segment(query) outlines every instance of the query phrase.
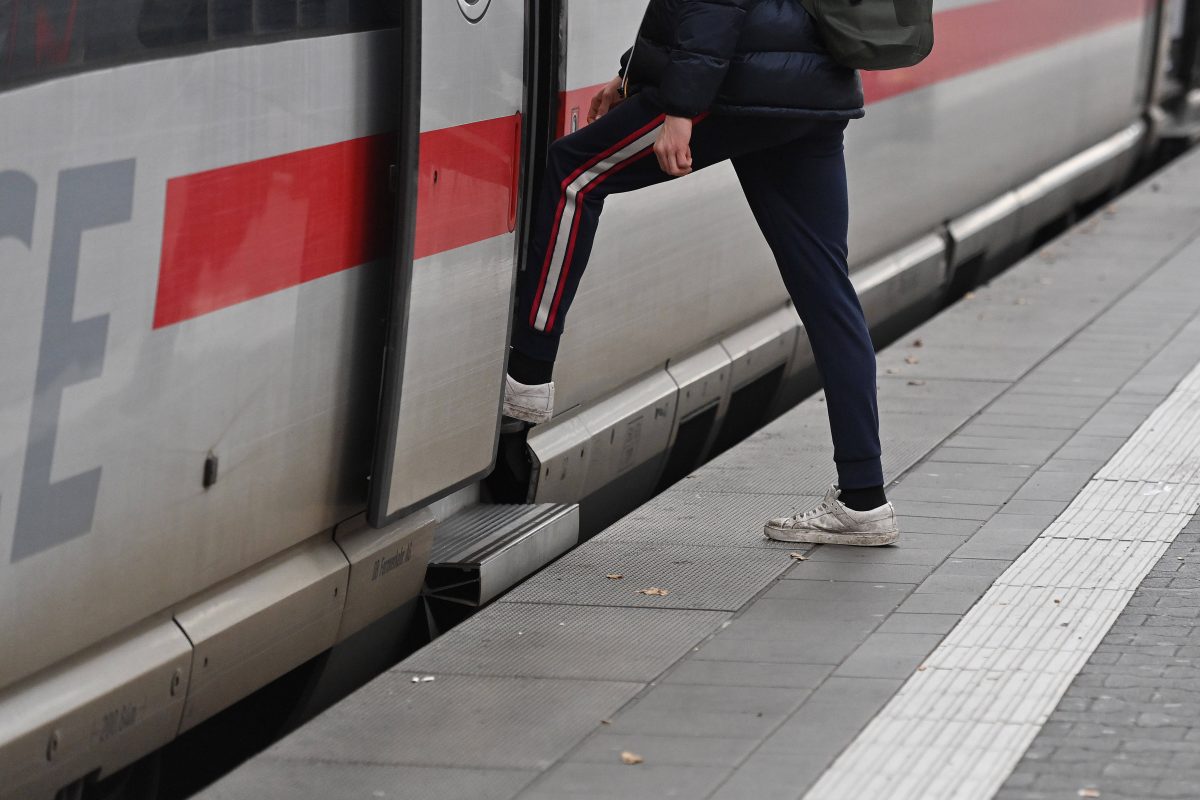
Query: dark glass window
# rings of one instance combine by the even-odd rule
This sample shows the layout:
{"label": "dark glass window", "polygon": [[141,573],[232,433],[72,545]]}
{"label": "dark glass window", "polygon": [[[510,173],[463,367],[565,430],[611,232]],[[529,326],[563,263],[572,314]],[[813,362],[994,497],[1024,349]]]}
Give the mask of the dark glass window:
{"label": "dark glass window", "polygon": [[404,0],[0,0],[0,90],[71,72],[212,49],[308,36],[327,35],[387,27],[393,17],[389,7]]}

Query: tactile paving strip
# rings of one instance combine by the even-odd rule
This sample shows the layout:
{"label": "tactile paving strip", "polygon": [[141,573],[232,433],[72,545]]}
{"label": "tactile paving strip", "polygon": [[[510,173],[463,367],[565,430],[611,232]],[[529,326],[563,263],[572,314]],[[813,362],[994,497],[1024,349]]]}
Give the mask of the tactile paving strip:
{"label": "tactile paving strip", "polygon": [[1141,582],[1190,519],[1200,501],[1200,486],[1186,482],[1195,478],[1200,437],[1200,369],[1196,367],[1027,551],[1005,572],[814,787],[807,800],[884,796],[898,799],[989,798],[998,790]]}
{"label": "tactile paving strip", "polygon": [[1196,703],[1200,698],[1200,662],[1187,655],[1200,648],[1200,628],[1194,627],[1200,601],[1200,513],[1192,519],[1141,584],[1133,598],[1075,680],[997,797],[1006,800],[1029,800],[1089,794],[1110,800],[1161,800],[1196,797],[1200,781],[1200,715],[1196,715]]}
{"label": "tactile paving strip", "polygon": [[650,682],[686,653],[699,641],[720,627],[729,616],[727,612],[662,609],[638,609],[503,602],[494,604],[460,625],[455,636],[439,638],[403,662],[403,667],[415,673],[441,673],[635,681]]}
{"label": "tactile paving strip", "polygon": [[1200,484],[1200,447],[1196,446],[1200,438],[1200,387],[1181,386],[1151,416],[1147,421],[1129,440],[1129,445],[1098,473],[1098,478],[1151,481],[1167,484]]}

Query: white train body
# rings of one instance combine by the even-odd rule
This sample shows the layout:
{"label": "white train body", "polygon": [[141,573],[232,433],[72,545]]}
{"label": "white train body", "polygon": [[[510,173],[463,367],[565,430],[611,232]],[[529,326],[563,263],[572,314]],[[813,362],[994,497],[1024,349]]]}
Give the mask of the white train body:
{"label": "white train body", "polygon": [[[636,28],[646,0],[564,0],[561,7],[522,0],[423,0],[421,37],[419,201],[414,262],[390,256],[387,179],[405,86],[404,27],[206,43],[92,65],[66,57],[66,70],[0,81],[0,738],[0,796],[47,796],[80,777],[117,770],[312,655],[327,650],[417,592],[436,519],[462,502],[438,500],[457,488],[468,500],[496,457],[504,353],[516,261],[527,78],[527,15],[562,13],[564,63],[541,67],[558,81],[566,127],[593,87],[611,77]],[[1162,11],[1156,0],[943,0],[945,58],[915,72],[867,76],[868,115],[848,128],[853,266],[873,323],[942,292],[957,270],[1033,233],[1077,203],[1119,184],[1149,139]],[[530,499],[574,502],[611,491],[629,474],[652,486],[691,406],[679,391],[692,367],[731,378],[708,392],[724,415],[733,392],[775,365],[783,371],[773,404],[784,404],[805,362],[802,335],[772,261],[727,165],[609,202],[556,372],[562,416],[529,439],[539,472]],[[383,564],[399,581],[372,600],[363,575]],[[630,426],[633,410],[663,408],[662,420]],[[387,363],[395,402],[378,408]]]}

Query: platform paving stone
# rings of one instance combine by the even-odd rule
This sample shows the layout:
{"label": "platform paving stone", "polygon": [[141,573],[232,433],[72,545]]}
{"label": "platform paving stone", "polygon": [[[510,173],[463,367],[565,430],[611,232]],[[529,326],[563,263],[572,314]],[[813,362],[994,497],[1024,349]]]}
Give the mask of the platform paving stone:
{"label": "platform paving stone", "polygon": [[[945,519],[987,521],[999,510],[1000,505],[986,505],[930,501],[908,500],[902,503],[906,512],[914,515]],[[940,453],[945,458],[945,450]]]}
{"label": "platform paving stone", "polygon": [[880,633],[934,633],[944,635],[950,631],[961,619],[961,615],[957,614],[929,613],[906,613],[899,612],[891,614],[877,629]]}
{"label": "platform paving stone", "polygon": [[603,537],[604,542],[644,542],[662,545],[679,544],[792,551],[799,549],[795,545],[773,541],[763,536],[747,536],[745,532],[760,529],[766,519],[798,513],[819,501],[823,495],[735,494],[697,491],[683,484],[660,494],[650,503],[633,511],[606,530]]}
{"label": "platform paving stone", "polygon": [[841,677],[898,678],[907,677],[922,663],[927,655],[939,644],[943,637],[935,634],[877,632],[873,633],[849,656],[840,664],[832,675]]}
{"label": "platform paving stone", "polygon": [[692,645],[730,617],[727,612],[711,611],[617,608],[604,606],[550,605],[506,602],[494,604],[462,624],[459,636],[441,637],[404,662],[413,675],[486,675],[593,679],[649,682],[691,649]]}
{"label": "platform paving stone", "polygon": [[678,798],[682,800],[703,797],[717,787],[726,774],[725,767],[710,766],[655,764],[639,764],[635,770],[618,762],[605,764],[568,762],[556,766],[523,791],[521,797],[538,800],[628,800],[632,797]]}
{"label": "platform paving stone", "polygon": [[[822,494],[833,476],[823,396],[811,398],[519,586],[492,607],[386,673],[215,785],[204,796],[232,798],[361,796],[382,777],[411,773],[448,787],[479,773],[498,776],[488,798],[801,798],[1008,565],[1022,553],[1200,358],[1200,243],[1200,152],[1171,167],[1114,204],[881,352],[879,386],[885,467],[905,532],[898,547],[872,549],[772,544],[760,534],[765,516],[801,508]],[[1174,797],[1197,785],[1200,741],[1200,641],[1200,533],[1183,533],[1129,604],[1003,790],[1003,798],[1076,797],[1082,780],[1105,780],[1103,797]],[[622,765],[619,753],[640,748],[644,764]],[[430,667],[433,682],[410,683],[421,665]],[[668,590],[661,598],[636,593],[649,586]]]}
{"label": "platform paving stone", "polygon": [[977,489],[941,487],[937,488],[916,486],[901,484],[888,492],[889,499],[902,507],[909,501],[915,501],[975,504],[987,505],[991,507],[998,507],[1008,501],[1013,493],[1002,489]]}
{"label": "platform paving stone", "polygon": [[853,581],[873,583],[884,582],[907,584],[918,584],[928,576],[935,568],[931,565],[896,565],[858,562],[806,561],[798,564],[781,577],[785,579],[804,580],[827,582],[832,581]]}
{"label": "platform paving stone", "polygon": [[758,622],[739,622],[702,646],[692,654],[691,659],[755,664],[780,665],[777,669],[788,670],[793,665],[827,665],[831,668],[839,664],[863,642],[874,627],[863,629],[841,624],[781,622],[772,620],[765,624]]}
{"label": "platform paving stone", "polygon": [[762,662],[707,660],[698,657],[680,663],[662,679],[661,683],[699,684],[717,686],[751,686],[814,689],[833,671],[834,664],[789,664],[785,669],[772,662]]}
{"label": "platform paving stone", "polygon": [[[788,550],[780,548],[756,550],[741,547],[733,554],[715,547],[593,540],[569,553],[506,595],[501,602],[719,610],[734,611],[740,608],[767,583],[775,578],[793,563]],[[648,595],[641,592],[654,588],[670,592],[666,596]],[[622,580],[607,579],[608,574],[621,574]],[[761,528],[754,533],[761,538]]]}
{"label": "platform paving stone", "polygon": [[1023,485],[1012,498],[1014,499],[1051,500],[1070,501],[1091,478],[1093,474],[1086,470],[1075,472],[1040,472]]}
{"label": "platform paving stone", "polygon": [[914,534],[921,533],[926,534],[960,536],[965,537],[973,534],[982,526],[978,521],[920,517],[905,513],[902,507],[898,511],[898,518],[901,530],[906,534]]}
{"label": "platform paving stone", "polygon": [[[411,683],[412,673],[402,664],[380,676],[267,751],[267,758],[296,762],[356,763],[525,770],[540,770],[562,757],[610,711],[636,696],[644,684],[633,682],[596,681],[480,676],[435,676],[435,681]],[[551,719],[545,709],[555,709]]]}
{"label": "platform paving stone", "polygon": [[[261,800],[294,800],[298,798],[386,798],[390,800],[429,800],[433,798],[469,798],[473,800],[508,800],[539,775],[538,770],[486,769],[373,764],[355,761],[337,762],[322,761],[298,762],[263,755],[241,766],[236,780],[224,781],[204,792],[204,796],[218,800],[230,800],[252,796]],[[253,796],[246,790],[251,786],[255,787]]]}
{"label": "platform paving stone", "polygon": [[939,565],[953,552],[966,541],[968,537],[927,534],[916,546],[909,542],[917,535],[909,534],[904,536],[906,546],[874,552],[862,550],[858,548],[828,546],[816,548],[808,557],[809,561],[865,562],[874,564]]}
{"label": "platform paving stone", "polygon": [[900,686],[901,680],[835,676],[830,678],[782,725],[778,727],[746,761],[731,773],[724,784],[713,796],[717,798],[779,797],[800,798],[865,725],[886,703]]}
{"label": "platform paving stone", "polygon": [[950,614],[965,614],[982,597],[984,590],[934,591],[914,594],[898,607],[899,612],[912,614],[923,613]]}

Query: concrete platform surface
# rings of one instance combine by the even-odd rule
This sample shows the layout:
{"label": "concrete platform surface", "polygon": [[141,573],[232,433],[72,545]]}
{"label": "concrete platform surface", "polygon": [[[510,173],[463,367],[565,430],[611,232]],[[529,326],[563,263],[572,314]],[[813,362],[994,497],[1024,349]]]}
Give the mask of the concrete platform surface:
{"label": "concrete platform surface", "polygon": [[787,798],[1200,798],[1200,268],[1200,151],[1186,156],[879,354],[879,385],[885,465],[903,531],[899,546],[877,549],[788,546],[761,537],[764,519],[800,510],[818,499],[834,478],[824,400],[816,395],[555,563],[202,793],[204,798],[555,798]]}

